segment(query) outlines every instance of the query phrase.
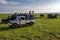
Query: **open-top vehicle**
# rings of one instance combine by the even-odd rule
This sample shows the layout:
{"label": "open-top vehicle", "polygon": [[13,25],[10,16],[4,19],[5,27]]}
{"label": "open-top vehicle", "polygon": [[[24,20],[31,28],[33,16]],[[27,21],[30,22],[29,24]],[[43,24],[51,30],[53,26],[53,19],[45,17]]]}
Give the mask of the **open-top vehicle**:
{"label": "open-top vehicle", "polygon": [[19,26],[24,26],[30,24],[28,25],[33,25],[35,22],[34,15],[26,14],[20,14],[19,16],[18,14],[14,20],[10,20],[8,23],[10,28],[15,28]]}

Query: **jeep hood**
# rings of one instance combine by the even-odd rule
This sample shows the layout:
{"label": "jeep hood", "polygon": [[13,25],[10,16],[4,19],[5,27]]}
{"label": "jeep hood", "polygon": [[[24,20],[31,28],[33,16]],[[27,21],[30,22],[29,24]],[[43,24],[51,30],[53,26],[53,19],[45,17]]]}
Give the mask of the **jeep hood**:
{"label": "jeep hood", "polygon": [[8,21],[12,23],[17,23],[17,21],[11,20],[13,21]]}

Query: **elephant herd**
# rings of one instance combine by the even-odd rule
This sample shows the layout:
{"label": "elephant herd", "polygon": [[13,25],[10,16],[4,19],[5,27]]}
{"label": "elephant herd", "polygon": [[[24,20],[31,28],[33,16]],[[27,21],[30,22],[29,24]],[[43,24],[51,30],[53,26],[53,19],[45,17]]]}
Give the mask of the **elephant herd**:
{"label": "elephant herd", "polygon": [[[57,14],[47,14],[47,18],[50,19],[52,19],[57,18]],[[40,18],[44,18],[45,16],[45,14],[40,14]]]}

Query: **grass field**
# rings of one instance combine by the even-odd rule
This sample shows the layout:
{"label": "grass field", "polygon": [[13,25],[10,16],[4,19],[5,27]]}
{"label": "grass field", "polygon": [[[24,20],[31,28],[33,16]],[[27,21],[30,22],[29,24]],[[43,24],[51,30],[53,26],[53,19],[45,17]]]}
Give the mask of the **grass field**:
{"label": "grass field", "polygon": [[[0,40],[60,40],[60,17],[58,16],[58,18],[57,19],[47,19],[47,17],[46,16],[43,19],[39,18],[39,14],[36,15],[35,17],[36,19],[35,20],[36,20],[35,24],[33,26],[28,26],[28,27],[20,27],[21,28],[11,29],[9,28],[8,24],[0,24]],[[0,21],[2,18],[5,18],[10,15],[9,14],[0,14]],[[0,22],[1,22],[1,21]]]}

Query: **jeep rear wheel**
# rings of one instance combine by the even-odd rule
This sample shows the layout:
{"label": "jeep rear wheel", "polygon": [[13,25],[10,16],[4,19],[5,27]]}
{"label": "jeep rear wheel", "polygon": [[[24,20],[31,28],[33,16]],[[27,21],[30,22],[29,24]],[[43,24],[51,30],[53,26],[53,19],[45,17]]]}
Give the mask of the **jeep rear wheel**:
{"label": "jeep rear wheel", "polygon": [[30,22],[29,24],[31,27],[34,23],[35,22]]}

